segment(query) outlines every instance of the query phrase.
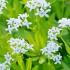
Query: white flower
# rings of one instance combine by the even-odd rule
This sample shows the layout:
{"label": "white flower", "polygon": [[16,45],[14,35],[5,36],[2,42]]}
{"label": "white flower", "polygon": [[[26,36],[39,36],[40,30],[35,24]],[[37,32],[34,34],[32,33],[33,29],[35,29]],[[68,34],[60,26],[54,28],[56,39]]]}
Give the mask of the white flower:
{"label": "white flower", "polygon": [[22,23],[21,19],[9,18],[11,19],[7,20],[8,24],[7,22],[8,26],[9,27],[5,30],[9,31],[10,34],[13,30],[14,30],[18,31],[18,27],[21,26],[21,21]]}
{"label": "white flower", "polygon": [[48,17],[48,12],[52,11],[51,10],[50,7],[51,9],[50,3],[45,1],[46,0],[28,0],[26,4],[26,8],[27,7],[31,10],[29,11],[35,10],[36,10],[36,11],[35,15],[39,15],[41,17],[45,17],[43,16]]}
{"label": "white flower", "polygon": [[9,38],[11,39],[7,42],[9,42],[11,46],[16,46],[14,45],[21,46],[25,46],[26,42],[24,39],[18,39],[20,38],[13,39],[15,38]]}
{"label": "white flower", "polygon": [[59,25],[60,26],[57,26],[62,28],[70,26],[70,19],[64,18],[63,18],[58,21]]}
{"label": "white flower", "polygon": [[48,17],[50,16],[47,14],[50,10],[51,9],[45,10],[41,8],[42,9],[37,9],[37,13],[36,11],[35,15],[39,15],[41,17],[45,17],[43,16]]}
{"label": "white flower", "polygon": [[13,49],[13,53],[11,54],[17,53],[15,54],[23,53],[24,54],[30,50],[34,50],[33,49],[32,47],[34,46],[29,44],[23,39],[15,38],[17,39],[11,38],[8,42],[10,43],[10,47]]}
{"label": "white flower", "polygon": [[27,50],[22,47],[17,47],[13,48],[12,46],[13,52],[12,54],[16,54],[14,53],[18,54],[21,53],[25,54],[28,50]]}
{"label": "white flower", "polygon": [[28,16],[30,16],[26,13],[22,14],[19,14],[18,19],[24,19],[22,20],[27,19]]}
{"label": "white flower", "polygon": [[62,57],[59,53],[57,56],[56,54],[53,58],[54,63],[55,61],[55,64],[61,64]]}
{"label": "white flower", "polygon": [[7,1],[5,0],[0,0],[0,14],[2,14],[2,10],[7,7],[6,6]]}
{"label": "white flower", "polygon": [[4,63],[0,64],[0,70],[10,70],[10,67]]}
{"label": "white flower", "polygon": [[25,14],[19,14],[18,18],[11,18],[8,20],[7,21],[8,28],[7,26],[6,31],[7,31],[11,34],[13,30],[19,31],[18,30],[18,28],[23,26],[27,26],[25,27],[29,28],[29,26],[33,23],[29,22],[28,23],[27,17],[28,17],[27,13],[23,13]]}
{"label": "white flower", "polygon": [[28,50],[24,48],[21,48],[19,53],[26,54],[24,53],[28,52],[29,48]]}
{"label": "white flower", "polygon": [[33,45],[26,43],[26,47],[27,45],[26,49],[29,50],[33,50]]}
{"label": "white flower", "polygon": [[10,62],[13,60],[10,54],[8,53],[4,55],[5,59],[7,60],[4,62],[10,65]]}
{"label": "white flower", "polygon": [[44,48],[41,49],[42,54],[46,54],[45,55],[47,54],[47,50],[45,46]]}
{"label": "white flower", "polygon": [[[61,62],[58,62],[62,59],[58,59],[58,58],[57,54],[58,56],[57,52],[59,51],[60,46],[56,43],[54,41],[50,41],[46,44],[48,45],[42,49],[41,50],[42,54],[46,55],[48,58],[53,60],[54,62],[55,60],[55,64],[56,64]],[[55,56],[55,54],[56,54],[56,55]],[[56,62],[57,60],[57,63]]]}
{"label": "white flower", "polygon": [[26,41],[23,39],[18,39],[18,43],[17,41],[18,45],[23,46],[27,45],[26,44]]}
{"label": "white flower", "polygon": [[35,0],[31,0],[27,1],[27,4],[26,5],[30,10],[31,11],[36,8],[37,4],[36,6]]}
{"label": "white flower", "polygon": [[60,46],[56,43],[53,41],[49,41],[47,45],[47,51],[50,51],[52,53],[53,52],[54,53],[59,50]]}
{"label": "white flower", "polygon": [[50,41],[48,42],[46,47],[42,49],[41,50],[43,54],[49,55],[53,53],[55,53],[59,50],[60,46],[56,43],[54,41]]}
{"label": "white flower", "polygon": [[23,23],[22,21],[22,25],[27,27],[28,29],[29,27],[32,23],[27,21],[27,19],[25,19]]}
{"label": "white flower", "polygon": [[5,68],[5,64],[0,64],[0,70],[5,70],[6,66]]}
{"label": "white flower", "polygon": [[51,40],[57,40],[57,35],[60,34],[61,29],[57,27],[51,27],[53,28],[49,29],[48,34],[48,38]]}
{"label": "white flower", "polygon": [[11,35],[11,33],[13,29],[13,26],[12,28],[9,24],[7,28],[6,27],[6,31],[8,31]]}

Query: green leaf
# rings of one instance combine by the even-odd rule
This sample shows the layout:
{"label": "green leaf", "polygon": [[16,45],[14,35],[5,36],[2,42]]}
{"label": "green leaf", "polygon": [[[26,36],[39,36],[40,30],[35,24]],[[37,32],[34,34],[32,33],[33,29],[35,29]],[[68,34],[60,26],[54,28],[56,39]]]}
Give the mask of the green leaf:
{"label": "green leaf", "polygon": [[70,31],[67,29],[63,29],[61,34],[61,38],[65,45],[66,50],[68,53],[69,55],[70,53]]}
{"label": "green leaf", "polygon": [[62,63],[63,69],[61,70],[70,70],[70,66],[69,68],[68,65],[63,62]]}

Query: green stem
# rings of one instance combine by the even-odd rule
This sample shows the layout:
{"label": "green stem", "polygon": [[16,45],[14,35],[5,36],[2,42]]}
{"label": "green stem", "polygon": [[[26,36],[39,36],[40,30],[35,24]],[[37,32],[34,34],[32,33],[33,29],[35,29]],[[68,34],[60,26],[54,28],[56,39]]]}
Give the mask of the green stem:
{"label": "green stem", "polygon": [[21,68],[21,70],[25,70],[25,66],[24,62],[22,58],[24,58],[20,55],[17,55],[17,59],[18,63]]}
{"label": "green stem", "polygon": [[32,58],[28,58],[26,62],[26,70],[31,70],[32,66]]}

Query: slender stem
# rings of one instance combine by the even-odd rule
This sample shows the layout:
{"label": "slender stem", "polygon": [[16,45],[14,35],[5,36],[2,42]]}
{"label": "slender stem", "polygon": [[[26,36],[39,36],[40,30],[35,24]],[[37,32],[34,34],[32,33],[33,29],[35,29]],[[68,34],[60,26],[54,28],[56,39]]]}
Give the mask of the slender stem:
{"label": "slender stem", "polygon": [[26,64],[26,70],[31,70],[32,66],[32,58],[28,58]]}

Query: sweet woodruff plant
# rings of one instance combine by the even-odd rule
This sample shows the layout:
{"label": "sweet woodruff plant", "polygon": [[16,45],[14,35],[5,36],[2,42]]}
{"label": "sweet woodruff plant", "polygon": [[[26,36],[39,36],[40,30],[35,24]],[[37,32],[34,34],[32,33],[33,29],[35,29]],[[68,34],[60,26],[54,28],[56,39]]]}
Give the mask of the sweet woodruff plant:
{"label": "sweet woodruff plant", "polygon": [[[49,19],[50,19],[50,13],[52,10],[51,3],[46,1],[47,0],[27,0],[24,5],[24,7],[26,10],[25,12],[18,14],[18,16],[14,18],[15,17],[9,17],[6,21],[5,19],[7,26],[5,29],[5,31],[9,33],[11,35],[14,33],[12,32],[18,33],[20,29],[24,28],[22,29],[25,30],[30,30],[33,25],[34,28],[33,24],[35,24],[30,20],[28,19],[31,18],[30,13],[33,13],[32,17],[38,17],[37,20],[41,18],[42,18],[41,20],[43,23],[44,19],[44,18]],[[52,61],[50,62],[53,62],[55,64],[61,64],[62,62],[62,56],[60,50],[61,48],[62,50],[62,46],[58,41],[58,36],[60,35],[64,28],[66,28],[70,27],[70,19],[68,18],[62,18],[56,22],[59,24],[57,26],[53,26],[47,30],[45,31],[48,33],[48,37],[47,37],[47,33],[46,35],[47,41],[43,44],[45,44],[42,48],[38,49],[40,50],[39,52],[41,56],[45,56],[47,60],[48,59]],[[36,51],[35,50],[34,45],[34,43],[31,43],[24,38],[19,38],[19,36],[17,37],[13,38],[15,37],[8,38],[10,39],[6,42],[9,44],[9,48],[12,50],[11,54],[8,50],[7,52],[4,56],[5,60],[3,63],[0,63],[0,70],[9,70],[12,68],[10,68],[13,62],[15,62],[15,59],[13,59],[17,57],[16,56],[20,54],[23,55],[24,55],[31,51],[32,52]],[[7,8],[8,1],[6,0],[0,0],[0,15],[4,14],[3,13],[3,11],[6,7]],[[14,58],[13,55],[16,55]],[[34,20],[36,19],[31,19]],[[47,24],[46,26],[48,26]],[[35,47],[37,47],[36,45]]]}

